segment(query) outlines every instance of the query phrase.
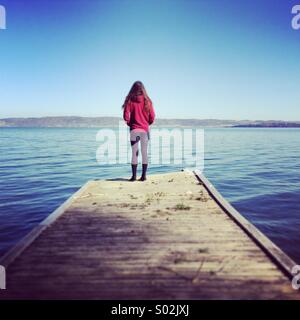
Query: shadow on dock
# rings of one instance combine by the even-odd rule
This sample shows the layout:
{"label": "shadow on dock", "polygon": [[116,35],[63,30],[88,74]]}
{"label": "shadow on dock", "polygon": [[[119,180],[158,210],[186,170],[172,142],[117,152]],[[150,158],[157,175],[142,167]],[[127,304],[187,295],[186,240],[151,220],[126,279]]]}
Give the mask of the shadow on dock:
{"label": "shadow on dock", "polygon": [[132,182],[128,180],[130,179],[128,178],[112,178],[108,179],[105,179],[105,181],[118,181],[130,182]]}
{"label": "shadow on dock", "polygon": [[0,297],[20,299],[177,299],[299,299],[299,294],[292,289],[289,279],[247,233],[226,213],[194,175],[186,172],[151,175],[145,183],[127,183],[128,179],[120,178],[90,182],[59,210],[59,214],[45,223],[46,227],[39,235],[24,246],[25,250],[18,251],[15,258],[7,267],[7,289]]}

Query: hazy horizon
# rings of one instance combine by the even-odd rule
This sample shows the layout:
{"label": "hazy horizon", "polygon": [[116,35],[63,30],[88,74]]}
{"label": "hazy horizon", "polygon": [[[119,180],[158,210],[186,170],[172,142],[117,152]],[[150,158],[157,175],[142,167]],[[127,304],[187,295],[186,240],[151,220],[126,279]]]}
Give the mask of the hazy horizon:
{"label": "hazy horizon", "polygon": [[[264,122],[268,121],[279,122],[300,122],[300,120],[296,120],[274,119],[246,119],[220,118],[207,118],[185,117],[156,117],[156,119],[161,120],[197,120],[208,121],[212,120],[219,121],[235,121],[239,122],[246,121],[260,121]],[[35,115],[33,116],[28,116],[24,117],[20,116],[15,116],[1,117],[0,115],[0,120],[11,119],[32,119],[53,118],[118,118],[122,119],[122,115],[118,116],[108,115],[103,116],[95,115],[97,116],[77,115],[69,115],[65,116],[57,115],[45,115],[41,116]]]}

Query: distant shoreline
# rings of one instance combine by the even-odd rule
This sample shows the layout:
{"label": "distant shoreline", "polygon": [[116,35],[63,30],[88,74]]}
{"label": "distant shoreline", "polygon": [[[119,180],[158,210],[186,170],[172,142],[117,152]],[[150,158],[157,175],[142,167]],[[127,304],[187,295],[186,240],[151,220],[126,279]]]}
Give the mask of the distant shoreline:
{"label": "distant shoreline", "polygon": [[[86,128],[109,127],[118,127],[122,118],[118,117],[90,117],[68,116],[63,116],[59,117],[52,117],[8,118],[4,118],[0,119],[0,128],[17,127],[28,127],[62,128]],[[230,120],[208,119],[164,119],[156,119],[154,127],[172,127],[189,128],[193,127],[216,128],[300,128],[300,121],[287,121],[265,120]]]}

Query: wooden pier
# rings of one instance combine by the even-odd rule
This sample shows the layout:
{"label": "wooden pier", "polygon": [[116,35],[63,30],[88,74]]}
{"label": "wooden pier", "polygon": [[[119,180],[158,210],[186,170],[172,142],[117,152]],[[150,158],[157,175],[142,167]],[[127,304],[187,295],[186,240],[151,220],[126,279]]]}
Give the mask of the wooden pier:
{"label": "wooden pier", "polygon": [[221,299],[299,299],[299,291],[295,291],[291,285],[291,268],[296,264],[268,239],[226,202],[202,174],[185,171],[149,176],[146,182],[129,182],[124,179],[90,181],[30,233],[0,260],[0,265],[7,267],[7,290],[0,290],[0,298],[45,299]]}

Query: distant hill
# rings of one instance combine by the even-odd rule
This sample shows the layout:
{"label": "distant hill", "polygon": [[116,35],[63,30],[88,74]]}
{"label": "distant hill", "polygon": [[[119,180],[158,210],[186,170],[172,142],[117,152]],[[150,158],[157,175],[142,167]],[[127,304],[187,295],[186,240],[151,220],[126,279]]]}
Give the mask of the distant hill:
{"label": "distant hill", "polygon": [[237,127],[244,128],[242,127],[253,128],[268,128],[272,127],[283,128],[300,128],[300,122],[295,122],[277,121],[263,121],[255,123],[243,124],[236,125],[233,127]]}
{"label": "distant hill", "polygon": [[[109,127],[117,127],[122,119],[118,117],[92,117],[64,116],[59,117],[51,117],[29,118],[8,118],[0,119],[0,127],[61,127],[86,128]],[[157,119],[155,122],[155,127],[250,127],[300,127],[300,121],[291,122],[281,121],[271,121],[273,120],[266,121],[236,120],[201,119]]]}

